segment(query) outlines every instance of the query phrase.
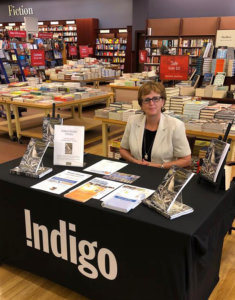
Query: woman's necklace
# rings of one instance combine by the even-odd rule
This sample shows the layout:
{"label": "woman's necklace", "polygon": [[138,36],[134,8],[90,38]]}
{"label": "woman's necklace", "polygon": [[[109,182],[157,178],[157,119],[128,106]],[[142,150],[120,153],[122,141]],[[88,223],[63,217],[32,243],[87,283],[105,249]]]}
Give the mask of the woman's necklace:
{"label": "woman's necklace", "polygon": [[151,132],[151,137],[150,135],[148,136],[152,138],[151,139],[150,145],[148,145],[148,150],[147,147],[147,139],[146,137],[147,133],[147,129],[145,129],[144,134],[143,146],[144,152],[144,158],[147,162],[150,158],[150,155],[154,141],[156,133],[156,131],[152,132],[148,130],[148,132]]}

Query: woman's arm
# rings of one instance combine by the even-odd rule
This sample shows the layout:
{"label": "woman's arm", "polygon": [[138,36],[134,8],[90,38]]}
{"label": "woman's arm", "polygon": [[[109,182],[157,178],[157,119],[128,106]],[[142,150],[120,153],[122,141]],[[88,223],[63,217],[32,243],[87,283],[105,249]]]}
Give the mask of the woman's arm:
{"label": "woman's arm", "polygon": [[149,164],[149,162],[136,159],[131,155],[130,151],[122,147],[120,147],[120,153],[121,157],[130,162],[138,164],[147,165]]}
{"label": "woman's arm", "polygon": [[191,165],[191,155],[187,155],[187,156],[179,158],[173,161],[167,162],[166,162],[162,164],[151,162],[146,162],[148,163],[147,165],[160,168],[165,168],[167,169],[173,166],[174,165],[176,165],[180,167],[187,167]]}

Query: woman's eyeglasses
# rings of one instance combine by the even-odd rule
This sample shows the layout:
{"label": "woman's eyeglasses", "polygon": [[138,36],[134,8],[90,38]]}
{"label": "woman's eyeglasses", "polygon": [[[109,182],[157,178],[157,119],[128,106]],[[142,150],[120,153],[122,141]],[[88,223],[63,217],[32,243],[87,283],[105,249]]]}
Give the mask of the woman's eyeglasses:
{"label": "woman's eyeglasses", "polygon": [[154,103],[160,102],[159,101],[163,98],[160,96],[154,96],[156,97],[148,98],[143,99],[143,103],[146,104],[150,103],[151,99],[153,102]]}

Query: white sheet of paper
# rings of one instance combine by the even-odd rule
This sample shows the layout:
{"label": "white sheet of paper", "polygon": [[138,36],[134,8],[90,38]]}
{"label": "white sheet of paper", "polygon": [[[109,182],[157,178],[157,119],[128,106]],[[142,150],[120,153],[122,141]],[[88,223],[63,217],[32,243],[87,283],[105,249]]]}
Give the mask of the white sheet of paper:
{"label": "white sheet of paper", "polygon": [[37,189],[49,192],[56,194],[60,194],[73,187],[83,181],[91,177],[91,175],[83,173],[70,170],[66,170],[54,175],[51,177],[32,186],[30,187]]}
{"label": "white sheet of paper", "polygon": [[79,126],[59,125],[55,125],[54,138],[54,165],[58,165],[73,166],[83,167],[84,161],[84,126]]}
{"label": "white sheet of paper", "polygon": [[104,159],[96,163],[85,169],[83,170],[85,171],[93,173],[95,173],[103,175],[109,175],[121,169],[127,165],[127,163],[118,162]]}

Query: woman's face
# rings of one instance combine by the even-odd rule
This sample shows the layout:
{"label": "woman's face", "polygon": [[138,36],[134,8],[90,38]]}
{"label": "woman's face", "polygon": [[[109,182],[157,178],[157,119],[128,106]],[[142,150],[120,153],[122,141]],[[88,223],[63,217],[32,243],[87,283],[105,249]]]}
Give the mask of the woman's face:
{"label": "woman's face", "polygon": [[144,112],[146,115],[147,116],[152,116],[157,115],[157,116],[161,114],[161,109],[164,105],[164,101],[161,97],[160,99],[160,94],[153,91],[152,91],[148,94],[143,96],[142,99],[142,105],[141,107]]}

